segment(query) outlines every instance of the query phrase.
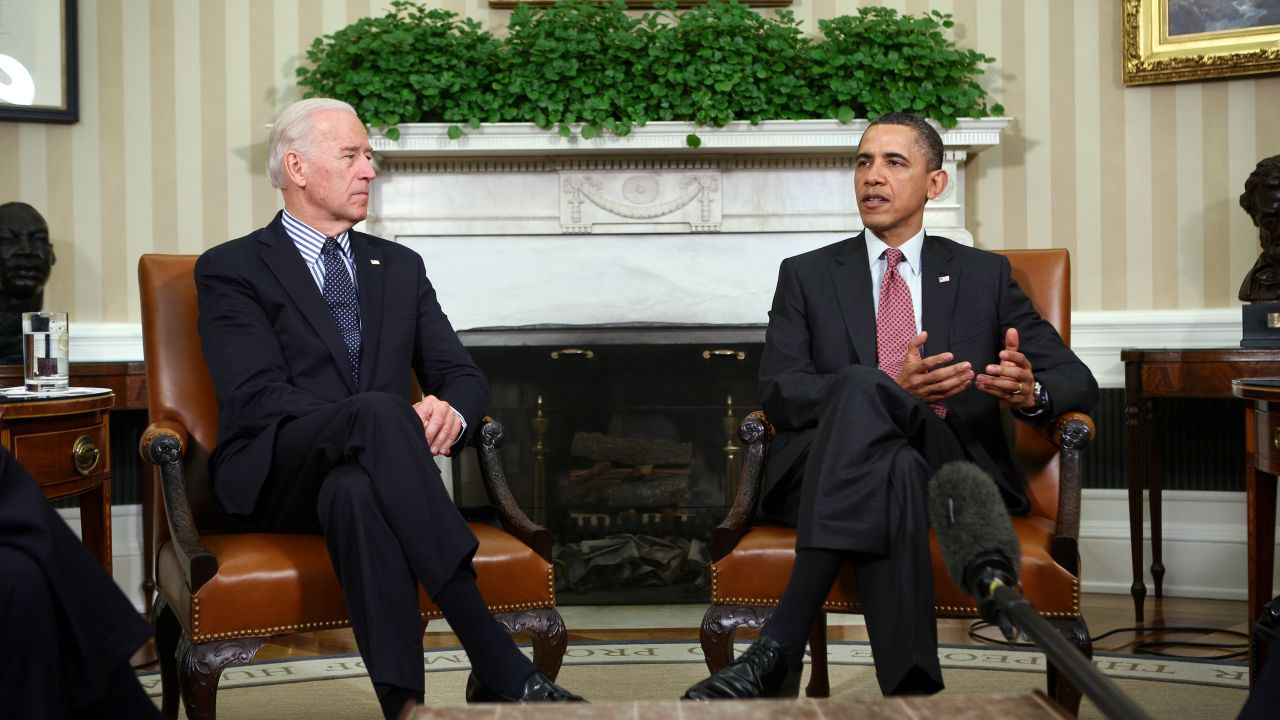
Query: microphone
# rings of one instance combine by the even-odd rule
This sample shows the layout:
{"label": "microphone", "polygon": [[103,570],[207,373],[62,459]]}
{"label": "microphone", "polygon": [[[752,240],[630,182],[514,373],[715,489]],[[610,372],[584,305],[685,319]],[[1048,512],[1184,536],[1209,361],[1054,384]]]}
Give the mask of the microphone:
{"label": "microphone", "polygon": [[1017,591],[1021,552],[1017,536],[994,481],[989,474],[971,461],[953,461],[943,465],[929,481],[927,509],[948,574],[955,583],[975,597],[984,620],[1000,627],[1007,640],[1013,641],[1017,627],[1045,653],[1047,659],[1078,689],[1091,699],[1105,716],[1114,720],[1149,720],[1149,716],[1113,682],[1094,668],[1081,652],[1039,614],[1026,598]]}
{"label": "microphone", "polygon": [[1000,608],[994,591],[999,585],[1017,587],[1021,555],[1019,542],[995,483],[986,471],[970,461],[953,461],[943,465],[930,480],[927,505],[929,519],[936,532],[945,567],[950,578],[977,600],[982,619],[999,627],[1010,642],[1015,638],[1014,628]]}

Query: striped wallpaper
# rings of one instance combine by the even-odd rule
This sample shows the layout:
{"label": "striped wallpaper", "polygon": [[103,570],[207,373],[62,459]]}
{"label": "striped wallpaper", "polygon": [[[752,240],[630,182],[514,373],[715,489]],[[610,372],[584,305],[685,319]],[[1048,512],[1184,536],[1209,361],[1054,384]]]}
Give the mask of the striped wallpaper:
{"label": "striped wallpaper", "polygon": [[[1259,158],[1280,153],[1280,76],[1127,88],[1120,82],[1120,0],[902,0],[871,3],[852,0],[798,0],[792,9],[812,32],[817,19],[852,12],[861,4],[882,4],[913,13],[936,9],[956,15],[958,42],[999,58],[985,83],[1015,121],[1000,147],[984,151],[971,162],[966,191],[972,201],[969,225],[981,247],[1067,247],[1075,255],[1074,301],[1077,311],[1231,307],[1241,279],[1258,254],[1256,230],[1236,202],[1245,179]],[[80,122],[75,125],[0,122],[0,201],[21,200],[36,206],[48,219],[59,260],[46,293],[45,307],[69,309],[78,322],[138,322],[139,315],[135,273],[137,257],[144,252],[195,252],[264,224],[279,203],[264,174],[265,128],[276,111],[299,96],[292,73],[312,38],[387,7],[383,0],[80,0]],[[507,13],[489,10],[486,0],[445,0],[438,4],[502,28]]]}

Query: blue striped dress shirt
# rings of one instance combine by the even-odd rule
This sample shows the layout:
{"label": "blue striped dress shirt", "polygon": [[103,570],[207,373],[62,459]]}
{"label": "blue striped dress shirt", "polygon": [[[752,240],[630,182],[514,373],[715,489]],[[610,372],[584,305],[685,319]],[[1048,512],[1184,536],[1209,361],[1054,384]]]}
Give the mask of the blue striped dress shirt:
{"label": "blue striped dress shirt", "polygon": [[[284,228],[300,253],[319,289],[323,292],[324,285],[325,269],[321,254],[322,248],[327,236],[293,217],[286,209],[282,217]],[[355,270],[355,260],[348,233],[344,231],[335,238],[339,246],[340,254],[349,273],[358,298],[359,288]]]}

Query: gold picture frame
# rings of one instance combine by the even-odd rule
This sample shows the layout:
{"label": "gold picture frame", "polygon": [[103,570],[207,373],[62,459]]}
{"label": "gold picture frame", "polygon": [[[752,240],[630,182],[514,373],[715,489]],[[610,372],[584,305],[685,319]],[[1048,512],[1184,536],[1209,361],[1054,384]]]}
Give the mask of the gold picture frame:
{"label": "gold picture frame", "polygon": [[1123,82],[1127,85],[1137,85],[1253,75],[1280,71],[1280,0],[1258,0],[1243,9],[1235,4],[1213,0],[1123,0]]}
{"label": "gold picture frame", "polygon": [[[555,0],[489,0],[489,6],[494,9],[512,9],[521,3],[536,7],[548,7],[555,4]],[[746,4],[752,7],[790,7],[793,0],[745,0]],[[648,10],[653,8],[653,0],[625,0],[628,9],[643,9]],[[686,8],[697,5],[706,4],[707,0],[677,0],[677,7]]]}

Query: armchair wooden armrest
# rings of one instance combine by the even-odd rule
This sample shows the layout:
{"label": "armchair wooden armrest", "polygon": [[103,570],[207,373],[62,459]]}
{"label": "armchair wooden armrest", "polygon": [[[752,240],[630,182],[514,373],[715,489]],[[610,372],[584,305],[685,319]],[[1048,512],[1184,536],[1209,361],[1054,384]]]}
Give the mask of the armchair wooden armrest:
{"label": "armchair wooden armrest", "polygon": [[733,504],[725,518],[712,532],[710,552],[712,562],[727,556],[753,525],[761,485],[765,448],[774,436],[774,430],[763,411],[753,411],[740,423],[739,436],[745,445],[744,458],[737,493]]}
{"label": "armchair wooden armrest", "polygon": [[1048,440],[1060,450],[1059,497],[1057,522],[1050,552],[1055,561],[1075,574],[1079,575],[1078,558],[1078,543],[1081,512],[1082,480],[1082,463],[1081,454],[1096,435],[1096,425],[1089,415],[1079,412],[1066,412],[1045,429]]}
{"label": "armchair wooden armrest", "polygon": [[548,562],[552,561],[553,536],[550,531],[532,521],[519,507],[510,490],[498,452],[504,438],[504,428],[500,423],[487,416],[475,436],[475,443],[479,451],[478,456],[484,484],[489,500],[498,510],[500,522],[504,530],[522,541]]}
{"label": "armchair wooden armrest", "polygon": [[140,453],[145,461],[159,468],[161,475],[161,486],[170,535],[192,592],[199,588],[216,574],[218,567],[216,557],[205,548],[200,539],[187,493],[182,461],[186,451],[189,434],[180,423],[163,417],[147,427],[140,440]]}

